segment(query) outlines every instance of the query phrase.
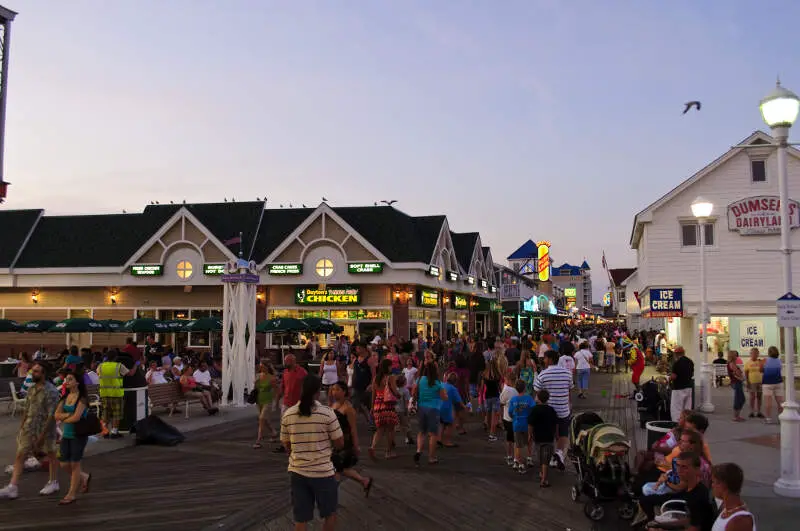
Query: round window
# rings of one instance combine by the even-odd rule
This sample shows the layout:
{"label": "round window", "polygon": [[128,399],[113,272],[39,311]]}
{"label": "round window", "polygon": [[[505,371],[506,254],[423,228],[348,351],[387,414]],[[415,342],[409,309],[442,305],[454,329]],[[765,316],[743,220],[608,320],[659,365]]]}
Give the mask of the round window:
{"label": "round window", "polygon": [[182,280],[187,280],[192,276],[193,272],[193,267],[190,261],[179,261],[176,267],[177,277]]}
{"label": "round window", "polygon": [[334,269],[333,262],[329,259],[324,258],[317,261],[315,268],[317,275],[323,278],[327,278],[333,275]]}

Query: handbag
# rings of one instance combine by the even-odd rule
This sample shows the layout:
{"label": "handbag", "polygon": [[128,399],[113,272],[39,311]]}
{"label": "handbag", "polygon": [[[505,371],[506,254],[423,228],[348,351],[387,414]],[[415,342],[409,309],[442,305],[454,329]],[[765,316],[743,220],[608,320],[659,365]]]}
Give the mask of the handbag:
{"label": "handbag", "polygon": [[256,404],[258,395],[258,391],[255,387],[249,394],[247,397],[247,403],[252,404]]}
{"label": "handbag", "polygon": [[98,417],[93,411],[87,410],[85,415],[73,424],[74,432],[77,437],[86,437],[96,435],[102,432],[102,425]]}
{"label": "handbag", "polygon": [[389,382],[391,377],[387,376],[384,388],[383,401],[388,404],[392,404],[396,403],[398,399],[396,395],[392,392],[391,387]]}

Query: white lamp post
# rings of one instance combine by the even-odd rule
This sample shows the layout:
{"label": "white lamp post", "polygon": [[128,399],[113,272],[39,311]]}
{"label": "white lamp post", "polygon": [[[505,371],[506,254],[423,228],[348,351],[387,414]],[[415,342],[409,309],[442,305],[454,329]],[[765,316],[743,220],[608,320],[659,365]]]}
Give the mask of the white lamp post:
{"label": "white lamp post", "polygon": [[705,224],[707,219],[713,211],[713,204],[699,196],[691,205],[692,213],[698,221],[699,231],[700,277],[700,301],[701,339],[699,359],[701,365],[700,394],[701,403],[700,407],[701,411],[709,413],[714,412],[714,406],[711,400],[711,367],[707,357],[707,327],[709,320],[707,304],[706,274],[705,267]]}
{"label": "white lamp post", "polygon": [[[791,230],[789,212],[788,169],[786,152],[789,130],[797,118],[800,107],[800,100],[797,95],[782,87],[779,80],[775,89],[759,103],[763,119],[771,129],[776,140],[781,226],[781,241],[780,250],[783,256],[783,293],[792,292],[791,240]],[[795,358],[794,345],[795,327],[786,327],[784,331],[785,357],[784,375],[786,394],[784,409],[779,418],[781,426],[781,477],[774,483],[774,490],[779,496],[800,497],[800,414],[796,399],[794,373]]]}

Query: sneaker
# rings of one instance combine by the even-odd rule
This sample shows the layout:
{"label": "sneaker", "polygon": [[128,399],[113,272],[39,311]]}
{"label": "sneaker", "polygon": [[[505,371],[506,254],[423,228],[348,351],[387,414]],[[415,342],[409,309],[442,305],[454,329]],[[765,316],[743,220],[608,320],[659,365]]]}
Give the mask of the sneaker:
{"label": "sneaker", "polygon": [[511,466],[516,464],[515,463],[513,457],[509,456],[506,457],[506,462],[507,466]]}
{"label": "sneaker", "polygon": [[18,490],[17,486],[8,484],[7,486],[0,490],[0,499],[8,499],[12,500],[18,498]]}
{"label": "sneaker", "polygon": [[528,457],[526,460],[526,464],[528,468],[532,468],[535,466],[532,457]]}
{"label": "sneaker", "polygon": [[4,470],[5,474],[9,475],[13,474],[14,467],[13,463],[12,465],[7,465]]}
{"label": "sneaker", "polygon": [[488,438],[489,442],[495,442],[499,439],[497,437],[493,435],[489,435]]}
{"label": "sneaker", "polygon": [[57,493],[59,490],[59,483],[56,481],[50,481],[40,490],[39,494],[43,496],[51,495]]}
{"label": "sneaker", "polygon": [[406,445],[414,445],[415,443],[415,441],[410,437],[406,437],[405,442]]}
{"label": "sneaker", "polygon": [[[39,460],[34,457],[29,457],[24,463],[23,469],[31,471],[34,470],[38,470],[41,468],[41,464]],[[13,465],[11,465],[12,469],[13,471]]]}
{"label": "sneaker", "polygon": [[515,461],[513,461],[512,466],[512,470],[517,471],[520,465]]}
{"label": "sneaker", "polygon": [[554,468],[558,466],[558,461],[554,455],[551,459],[549,463],[549,467]]}
{"label": "sneaker", "polygon": [[559,470],[565,470],[565,465],[563,456],[562,456],[558,451],[554,453],[554,457],[556,460],[556,465]]}
{"label": "sneaker", "polygon": [[523,465],[521,463],[517,469],[517,473],[521,475],[523,475],[527,473],[527,468]]}
{"label": "sneaker", "polygon": [[766,417],[760,412],[759,411],[756,415],[757,419],[758,418],[764,419]]}

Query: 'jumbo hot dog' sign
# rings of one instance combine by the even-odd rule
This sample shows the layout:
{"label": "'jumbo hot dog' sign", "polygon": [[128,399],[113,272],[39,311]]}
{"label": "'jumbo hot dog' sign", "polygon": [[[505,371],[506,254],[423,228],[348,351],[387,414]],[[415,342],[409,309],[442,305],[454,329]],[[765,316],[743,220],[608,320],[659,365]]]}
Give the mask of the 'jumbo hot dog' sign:
{"label": "'jumbo hot dog' sign", "polygon": [[[743,235],[775,234],[780,232],[781,228],[780,207],[780,199],[776,196],[756,196],[735,201],[729,205],[727,211],[729,230],[738,232]],[[790,228],[800,227],[800,203],[792,199],[789,204],[789,210]]]}

